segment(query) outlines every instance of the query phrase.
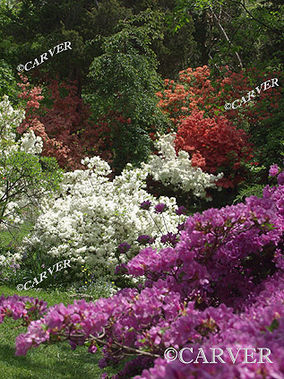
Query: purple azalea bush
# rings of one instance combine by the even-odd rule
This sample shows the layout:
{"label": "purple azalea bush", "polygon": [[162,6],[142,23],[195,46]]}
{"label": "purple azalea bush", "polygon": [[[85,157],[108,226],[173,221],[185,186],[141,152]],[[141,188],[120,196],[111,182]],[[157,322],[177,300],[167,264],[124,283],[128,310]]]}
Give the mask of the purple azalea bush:
{"label": "purple azalea bush", "polygon": [[[28,350],[41,344],[68,340],[72,350],[85,343],[90,353],[96,353],[99,346],[103,355],[99,365],[103,368],[125,360],[124,368],[112,379],[127,378],[143,379],[236,378],[272,378],[279,379],[284,377],[284,274],[283,238],[284,222],[284,187],[281,176],[277,186],[264,188],[262,199],[252,196],[243,203],[218,209],[211,209],[190,216],[180,228],[179,241],[172,234],[165,237],[170,245],[158,251],[147,246],[123,268],[128,274],[137,277],[144,277],[144,284],[141,289],[129,288],[123,289],[110,298],[103,298],[88,304],[84,299],[69,305],[58,304],[46,309],[41,304],[38,320],[29,319],[27,331],[16,338],[16,355],[25,355]],[[186,347],[196,350],[201,347],[206,354],[214,346],[224,349],[232,347],[269,348],[271,361],[233,364],[233,362],[206,364],[200,361],[186,365],[178,360],[170,362],[164,358],[164,351],[170,347],[180,350]],[[25,311],[28,299],[1,297],[0,302],[0,323],[6,315],[17,319],[22,315],[27,319]],[[151,237],[144,235],[141,242]],[[163,211],[161,206],[156,212]],[[146,210],[151,204],[145,204]]]}

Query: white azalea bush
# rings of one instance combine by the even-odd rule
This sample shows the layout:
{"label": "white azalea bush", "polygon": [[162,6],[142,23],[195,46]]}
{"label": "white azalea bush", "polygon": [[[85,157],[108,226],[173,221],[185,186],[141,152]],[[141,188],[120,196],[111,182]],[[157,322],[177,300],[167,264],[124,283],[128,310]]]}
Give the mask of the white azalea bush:
{"label": "white azalea bush", "polygon": [[[25,116],[24,110],[17,110],[12,107],[6,95],[0,103],[0,228],[14,227],[17,224],[23,222],[23,216],[28,207],[33,205],[37,205],[42,196],[57,187],[57,183],[60,178],[58,167],[54,159],[48,158],[40,158],[39,154],[41,153],[43,144],[42,139],[36,136],[33,131],[28,130],[21,138],[17,139],[16,129],[21,123]],[[46,169],[42,170],[42,163],[45,164]]]}
{"label": "white azalea bush", "polygon": [[211,188],[217,188],[215,182],[223,177],[223,174],[214,175],[203,172],[201,168],[192,166],[190,158],[188,153],[180,150],[177,156],[174,146],[175,133],[172,134],[167,134],[162,136],[156,141],[156,145],[159,151],[158,155],[151,155],[149,161],[144,164],[144,169],[150,173],[155,181],[159,181],[166,185],[171,185],[177,190],[181,190],[186,193],[191,192],[195,197],[202,198],[209,200],[210,198],[206,197],[206,189]]}
{"label": "white azalea bush", "polygon": [[[107,177],[111,172],[109,165],[98,157],[84,159],[82,163],[87,166],[87,170],[79,170],[65,173],[57,198],[51,199],[47,198],[41,208],[41,214],[37,220],[33,233],[24,240],[23,251],[39,250],[59,260],[70,259],[74,267],[85,263],[91,268],[97,277],[113,273],[116,265],[126,262],[142,248],[137,239],[141,235],[157,237],[152,246],[159,248],[163,246],[160,240],[161,236],[169,232],[176,233],[178,224],[184,221],[185,216],[175,214],[177,207],[175,198],[160,197],[158,201],[145,190],[146,185],[145,180],[148,174],[147,170],[135,168],[128,164],[121,174],[111,181]],[[158,203],[164,203],[168,207],[162,214],[156,213],[154,206]],[[153,205],[148,211],[141,209],[140,204],[145,201],[150,201]],[[132,247],[126,252],[120,252],[117,248],[122,243],[126,243]]]}

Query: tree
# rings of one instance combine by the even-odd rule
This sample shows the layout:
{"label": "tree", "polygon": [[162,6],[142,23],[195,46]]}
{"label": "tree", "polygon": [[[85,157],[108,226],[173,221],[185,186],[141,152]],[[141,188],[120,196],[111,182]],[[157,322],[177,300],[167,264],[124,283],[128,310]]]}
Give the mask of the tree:
{"label": "tree", "polygon": [[189,21],[190,17],[193,16],[195,24],[202,18],[204,19],[203,26],[206,36],[201,42],[206,49],[211,62],[214,63],[216,68],[221,64],[227,63],[234,69],[259,65],[263,66],[264,62],[275,68],[281,61],[282,54],[280,46],[281,36],[281,29],[283,25],[283,19],[284,7],[276,2],[272,3],[265,0],[260,2],[252,0],[249,4],[242,0],[177,0],[173,18],[173,25],[175,30],[177,30]]}
{"label": "tree", "polygon": [[151,150],[151,140],[148,134],[153,130],[163,130],[166,124],[166,120],[161,111],[156,107],[157,99],[155,93],[161,83],[156,71],[157,65],[156,57],[151,47],[152,41],[161,38],[159,30],[161,15],[157,12],[146,11],[141,13],[130,20],[120,23],[118,32],[112,36],[104,38],[102,46],[103,54],[94,59],[90,67],[90,73],[91,83],[88,91],[93,95],[88,99],[94,103],[93,108],[101,105],[102,114],[111,110],[117,113],[120,120],[110,129],[113,143],[114,165],[118,170],[122,169],[127,162],[138,163],[145,159]]}

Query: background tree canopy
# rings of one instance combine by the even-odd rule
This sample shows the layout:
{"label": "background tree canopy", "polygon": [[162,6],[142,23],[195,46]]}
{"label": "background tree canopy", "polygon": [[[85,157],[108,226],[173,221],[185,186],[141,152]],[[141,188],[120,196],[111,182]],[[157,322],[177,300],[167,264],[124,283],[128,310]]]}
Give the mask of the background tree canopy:
{"label": "background tree canopy", "polygon": [[[191,67],[211,63],[216,65],[227,64],[235,70],[252,65],[268,66],[272,68],[278,67],[283,57],[281,49],[281,38],[283,34],[283,6],[279,0],[267,1],[221,0],[156,0],[152,1],[100,0],[93,1],[85,0],[64,0],[60,1],[24,0],[22,1],[2,1],[0,7],[0,58],[5,60],[15,71],[18,64],[40,56],[44,52],[63,41],[70,40],[72,44],[72,52],[55,56],[39,68],[41,74],[33,72],[37,80],[45,73],[53,76],[60,75],[61,79],[79,80],[79,93],[87,80],[89,67],[94,58],[103,54],[103,38],[99,44],[99,38],[114,35],[119,21],[125,21],[147,9],[153,12],[160,12],[160,22],[150,26],[161,36],[152,41],[151,48],[158,58],[158,72],[164,77],[173,77],[178,71],[187,66]],[[144,19],[145,25],[150,20]]]}
{"label": "background tree canopy", "polygon": [[[214,76],[224,77],[223,66],[236,73],[245,72],[252,87],[257,85],[256,77],[248,73],[251,68],[267,73],[281,70],[283,58],[281,43],[283,35],[283,6],[279,0],[268,1],[260,0],[144,0],[139,2],[132,0],[48,0],[7,0],[1,2],[0,11],[0,72],[1,94],[9,94],[12,102],[16,102],[17,65],[33,60],[64,41],[71,41],[72,49],[53,56],[28,72],[30,82],[34,85],[41,85],[43,97],[38,118],[43,123],[49,116],[49,124],[57,125],[47,133],[52,139],[62,126],[62,118],[69,126],[69,139],[82,145],[82,150],[105,153],[105,144],[109,146],[107,156],[117,170],[121,170],[128,161],[137,164],[146,158],[153,148],[150,133],[167,130],[167,121],[164,114],[156,107],[157,101],[156,93],[161,87],[163,78],[176,79],[180,71],[188,67],[195,68],[208,64]],[[251,131],[256,141],[260,141],[266,133],[264,128]],[[270,137],[269,157],[276,146],[279,138]],[[71,115],[67,106],[72,96],[77,96]],[[271,123],[276,125],[281,115],[276,112]],[[251,126],[242,122],[241,127],[249,131]],[[93,144],[94,133],[99,143]],[[88,113],[84,105],[89,107]]]}

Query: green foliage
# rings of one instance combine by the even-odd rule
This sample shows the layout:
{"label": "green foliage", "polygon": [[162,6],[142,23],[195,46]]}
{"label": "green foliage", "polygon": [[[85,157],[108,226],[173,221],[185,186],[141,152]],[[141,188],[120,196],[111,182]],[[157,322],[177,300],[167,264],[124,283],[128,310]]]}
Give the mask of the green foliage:
{"label": "green foliage", "polygon": [[283,95],[279,102],[278,111],[273,114],[273,116],[261,122],[259,125],[255,126],[253,125],[250,130],[251,138],[253,142],[257,149],[256,154],[256,158],[259,162],[267,167],[275,163],[281,166],[283,161],[284,155],[284,136],[283,132],[284,128],[284,100]]}
{"label": "green foliage", "polygon": [[250,185],[245,185],[241,190],[240,189],[238,194],[235,198],[233,203],[235,204],[236,203],[243,202],[246,197],[252,196],[256,196],[260,198],[262,197],[262,193],[263,189],[265,186],[261,184],[252,184]]}
{"label": "green foliage", "polygon": [[10,100],[14,105],[17,101],[17,94],[18,90],[17,83],[16,79],[11,68],[3,59],[0,59],[0,101],[4,95],[8,95],[10,99]]}
{"label": "green foliage", "polygon": [[19,248],[24,237],[26,237],[32,229],[33,225],[33,224],[29,222],[26,222],[14,228],[3,230],[0,231],[0,255],[3,254],[8,251],[12,252],[16,252],[17,248]]}
{"label": "green foliage", "polygon": [[248,175],[246,182],[241,183],[238,188],[238,192],[235,197],[233,203],[237,203],[245,201],[245,197],[256,196],[262,199],[263,190],[267,182],[267,175],[269,166],[261,165],[257,162],[253,162],[252,164],[245,164],[247,169]]}
{"label": "green foliage", "polygon": [[160,79],[156,72],[157,61],[151,46],[152,41],[162,37],[159,31],[162,16],[156,12],[146,11],[119,25],[119,32],[109,37],[103,38],[102,48],[103,54],[95,58],[91,64],[89,77],[92,81],[90,88],[96,98],[101,99],[100,104],[105,104],[105,113],[110,109],[120,114],[125,118],[130,119],[129,123],[120,127],[117,132],[113,131],[114,151],[114,166],[120,170],[128,162],[136,164],[147,158],[151,147],[151,140],[148,133],[154,128],[161,131],[166,126],[166,121],[163,115],[156,105],[157,101],[155,93],[161,84]]}
{"label": "green foliage", "polygon": [[57,1],[29,0],[18,2],[18,6],[9,9],[3,5],[0,9],[0,20],[2,20],[0,28],[0,56],[16,68],[19,63],[23,64],[38,57],[60,43],[67,41],[71,42],[72,49],[49,58],[45,63],[29,72],[34,75],[35,82],[43,82],[46,74],[54,79],[58,76],[63,79],[77,80],[79,85],[79,92],[85,80],[92,58],[99,53],[89,42],[97,35],[111,35],[118,21],[127,15],[131,15],[131,11],[122,6],[120,1],[114,0],[102,0],[99,5],[92,0],[65,0]]}
{"label": "green foliage", "polygon": [[[27,208],[36,205],[46,191],[51,191],[57,189],[62,175],[54,158],[40,157],[20,151],[16,151],[9,154],[0,156],[0,164],[1,180],[0,185],[2,189],[0,201],[0,224],[3,223],[9,225],[13,222],[13,218],[17,215],[21,217]],[[7,212],[10,203],[16,204]]]}

